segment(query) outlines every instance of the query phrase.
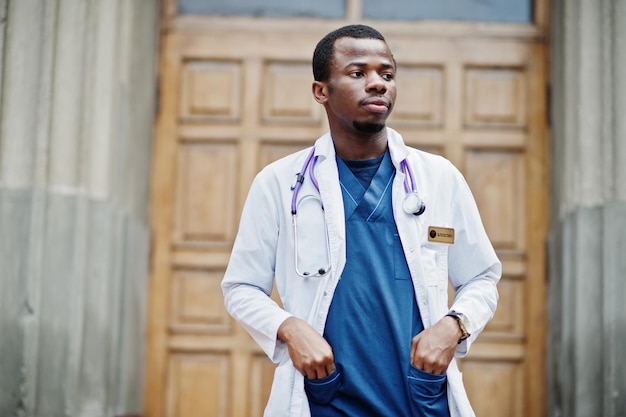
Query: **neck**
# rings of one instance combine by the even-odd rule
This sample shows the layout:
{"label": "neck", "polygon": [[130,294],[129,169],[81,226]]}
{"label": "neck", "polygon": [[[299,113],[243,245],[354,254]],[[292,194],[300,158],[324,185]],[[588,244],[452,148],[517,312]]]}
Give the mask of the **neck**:
{"label": "neck", "polygon": [[336,152],[339,157],[345,160],[364,160],[376,158],[384,153],[387,148],[387,141],[386,128],[375,134],[360,134],[347,136],[343,134],[336,135],[331,128],[331,134]]}

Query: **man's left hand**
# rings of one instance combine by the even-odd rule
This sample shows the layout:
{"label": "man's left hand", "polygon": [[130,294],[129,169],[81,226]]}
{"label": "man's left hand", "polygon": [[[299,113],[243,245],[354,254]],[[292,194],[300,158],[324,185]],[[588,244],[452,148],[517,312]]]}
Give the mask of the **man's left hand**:
{"label": "man's left hand", "polygon": [[445,316],[431,327],[424,330],[412,338],[410,363],[417,368],[433,374],[444,374],[453,358],[457,345],[462,333],[457,322],[453,317]]}

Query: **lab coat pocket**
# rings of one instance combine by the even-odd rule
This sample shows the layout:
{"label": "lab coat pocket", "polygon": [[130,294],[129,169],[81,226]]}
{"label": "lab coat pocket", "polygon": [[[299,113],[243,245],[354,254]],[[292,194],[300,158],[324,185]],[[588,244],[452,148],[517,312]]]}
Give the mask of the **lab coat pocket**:
{"label": "lab coat pocket", "polygon": [[304,379],[305,389],[309,401],[318,404],[325,405],[329,403],[334,399],[342,385],[343,381],[343,374],[339,368],[335,366],[335,369],[332,373],[325,377],[320,379]]}
{"label": "lab coat pocket", "polygon": [[422,246],[422,262],[427,285],[432,286],[447,286],[448,272],[447,261],[449,245],[440,243],[429,243]]}
{"label": "lab coat pocket", "polygon": [[414,367],[410,366],[408,374],[408,384],[412,417],[435,417],[448,415],[447,382],[447,375],[438,375],[427,372]]}
{"label": "lab coat pocket", "polygon": [[275,369],[271,392],[267,404],[266,415],[279,416],[285,416],[289,414],[289,410],[291,405],[291,401],[293,393],[289,391],[285,391],[284,387],[289,387],[293,386],[297,371],[291,364],[290,359],[288,362],[282,363]]}

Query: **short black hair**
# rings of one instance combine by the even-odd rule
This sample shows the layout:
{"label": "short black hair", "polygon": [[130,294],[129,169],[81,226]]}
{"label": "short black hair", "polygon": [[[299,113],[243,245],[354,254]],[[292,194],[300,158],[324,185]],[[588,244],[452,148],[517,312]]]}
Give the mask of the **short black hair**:
{"label": "short black hair", "polygon": [[315,81],[327,81],[330,76],[330,63],[333,58],[334,52],[334,44],[337,39],[347,37],[361,39],[377,39],[386,43],[386,40],[380,32],[369,26],[356,24],[354,25],[348,25],[335,30],[329,33],[319,41],[314,51],[312,64],[314,77]]}

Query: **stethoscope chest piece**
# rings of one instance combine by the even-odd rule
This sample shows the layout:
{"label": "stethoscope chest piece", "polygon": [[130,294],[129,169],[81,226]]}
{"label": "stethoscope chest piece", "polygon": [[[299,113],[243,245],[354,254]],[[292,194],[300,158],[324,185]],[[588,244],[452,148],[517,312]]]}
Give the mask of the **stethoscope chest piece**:
{"label": "stethoscope chest piece", "polygon": [[408,214],[412,214],[418,216],[425,212],[426,207],[423,201],[418,192],[414,191],[408,193],[405,197],[403,203],[403,207],[404,211]]}
{"label": "stethoscope chest piece", "polygon": [[[294,262],[295,272],[302,278],[322,277],[327,275],[331,267],[330,244],[330,240],[325,217],[324,206],[321,198],[320,189],[314,174],[314,168],[317,158],[315,155],[315,148],[313,147],[307,157],[300,172],[297,173],[295,180],[291,188],[292,193],[291,208],[294,243]],[[320,197],[311,197],[315,200],[318,200],[322,211],[325,237],[326,265],[321,267],[317,265],[311,268],[307,267],[306,270],[301,269],[298,246],[298,234],[297,219],[299,210],[298,205],[312,196],[305,196],[298,200],[298,196],[308,170],[310,180]],[[405,159],[400,162],[400,169],[404,176],[404,189],[406,193],[403,203],[403,210],[408,214],[418,216],[424,213],[426,207],[424,202],[416,188],[415,178],[409,165],[408,159]],[[304,257],[308,259],[313,251],[309,246]],[[307,218],[306,212],[304,217]]]}

